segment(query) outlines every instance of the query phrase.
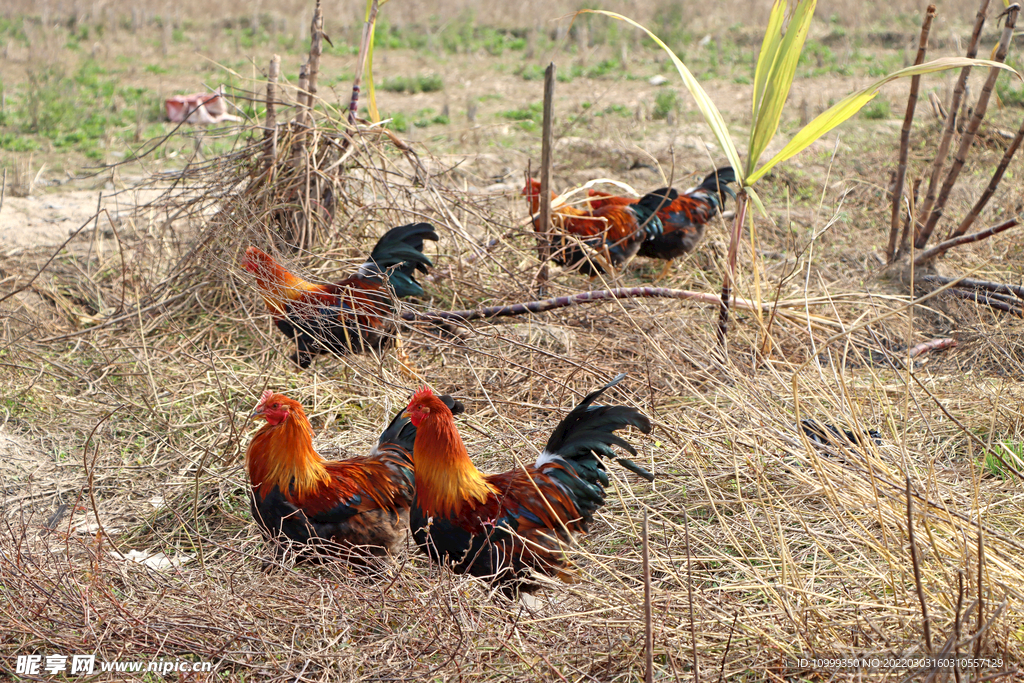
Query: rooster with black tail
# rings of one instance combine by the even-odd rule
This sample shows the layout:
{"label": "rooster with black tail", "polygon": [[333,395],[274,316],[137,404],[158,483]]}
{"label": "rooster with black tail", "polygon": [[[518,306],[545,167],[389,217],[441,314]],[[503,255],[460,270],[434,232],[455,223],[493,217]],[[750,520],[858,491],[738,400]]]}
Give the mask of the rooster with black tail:
{"label": "rooster with black tail", "polygon": [[448,564],[457,572],[485,578],[498,584],[507,595],[536,590],[538,584],[530,578],[535,573],[572,581],[572,563],[567,552],[576,535],[587,533],[596,511],[603,505],[609,481],[602,458],[613,458],[621,465],[651,482],[654,476],[628,459],[616,456],[613,445],[635,455],[635,448],[614,432],[632,426],[647,434],[651,429],[650,419],[631,407],[593,405],[599,397],[625,377],[621,374],[604,387],[590,394],[558,424],[534,466],[486,476],[473,465],[446,403],[425,388],[415,394],[406,411],[417,430],[413,450],[418,504],[409,513],[416,544],[434,560]]}
{"label": "rooster with black tail", "polygon": [[415,278],[416,271],[426,272],[433,264],[423,252],[424,240],[438,241],[438,236],[432,224],[416,223],[393,228],[381,237],[368,259],[356,273],[336,283],[316,284],[305,281],[289,272],[269,255],[256,247],[249,247],[242,265],[254,275],[262,296],[277,326],[285,336],[296,341],[297,350],[290,358],[302,368],[308,367],[314,355],[327,352],[357,353],[370,349],[379,350],[393,337],[392,314],[392,297],[402,298],[424,295]]}
{"label": "rooster with black tail", "polygon": [[638,255],[668,261],[657,279],[661,279],[667,274],[673,259],[693,251],[703,238],[706,224],[722,210],[726,194],[735,198],[735,192],[727,185],[736,181],[734,168],[724,166],[706,177],[700,185],[681,194],[672,188],[661,188],[647,195],[662,198],[657,213],[664,227],[661,233],[650,237],[639,246]]}

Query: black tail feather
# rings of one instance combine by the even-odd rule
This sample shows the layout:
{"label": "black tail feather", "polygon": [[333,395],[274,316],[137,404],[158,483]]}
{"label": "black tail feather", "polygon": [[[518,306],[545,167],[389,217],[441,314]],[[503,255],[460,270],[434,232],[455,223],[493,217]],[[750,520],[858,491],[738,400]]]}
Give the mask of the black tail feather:
{"label": "black tail feather", "polygon": [[645,433],[651,433],[651,421],[638,410],[625,406],[598,406],[592,405],[604,392],[618,383],[626,376],[622,373],[602,388],[591,393],[559,423],[546,444],[545,451],[576,462],[578,466],[586,470],[595,469],[593,475],[597,481],[603,479],[599,460],[594,462],[594,456],[605,456],[614,459],[628,469],[649,480],[653,480],[653,475],[626,458],[621,458],[612,450],[612,446],[618,446],[635,456],[635,448],[615,432],[628,426],[633,426]]}
{"label": "black tail feather", "polygon": [[367,272],[381,274],[390,269],[389,280],[392,287],[399,298],[423,295],[423,290],[414,277],[416,270],[426,273],[433,263],[423,252],[424,240],[438,241],[439,237],[433,225],[426,223],[414,223],[392,228],[382,236],[372,251],[369,259],[363,267]]}

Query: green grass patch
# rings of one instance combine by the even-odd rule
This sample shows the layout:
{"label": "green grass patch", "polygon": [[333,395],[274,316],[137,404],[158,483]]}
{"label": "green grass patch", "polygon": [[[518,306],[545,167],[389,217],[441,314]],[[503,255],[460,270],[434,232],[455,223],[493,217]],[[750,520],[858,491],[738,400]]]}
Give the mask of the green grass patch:
{"label": "green grass patch", "polygon": [[425,93],[434,92],[443,90],[444,86],[442,77],[437,74],[420,74],[412,77],[400,76],[385,78],[379,87],[382,91],[408,93],[412,94],[424,92]]}
{"label": "green grass patch", "polygon": [[1013,472],[1001,461],[1004,461],[1014,469],[1018,471],[1024,470],[1024,444],[1018,443],[1001,442],[993,444],[993,451],[987,451],[982,463],[983,471],[986,475],[1005,480],[1014,477]]}
{"label": "green grass patch", "polygon": [[887,100],[877,98],[862,109],[861,115],[865,118],[871,120],[882,120],[891,118],[891,106]]}
{"label": "green grass patch", "polygon": [[666,89],[658,92],[655,98],[655,104],[652,113],[653,118],[657,120],[662,120],[668,118],[668,115],[678,107],[678,95],[676,91],[672,89]]}

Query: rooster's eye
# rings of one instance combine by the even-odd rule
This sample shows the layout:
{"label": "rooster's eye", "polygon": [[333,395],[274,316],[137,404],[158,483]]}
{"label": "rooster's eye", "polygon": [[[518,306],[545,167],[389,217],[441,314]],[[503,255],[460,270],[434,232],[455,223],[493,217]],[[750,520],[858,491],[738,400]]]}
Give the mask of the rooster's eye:
{"label": "rooster's eye", "polygon": [[274,409],[278,409],[280,406],[280,404],[278,403],[274,403],[272,407]]}

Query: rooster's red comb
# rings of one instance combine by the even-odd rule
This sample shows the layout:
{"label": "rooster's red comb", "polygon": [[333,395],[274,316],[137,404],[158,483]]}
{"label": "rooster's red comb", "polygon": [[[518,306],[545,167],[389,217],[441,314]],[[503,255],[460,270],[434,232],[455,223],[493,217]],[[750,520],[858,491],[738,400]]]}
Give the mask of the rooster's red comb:
{"label": "rooster's red comb", "polygon": [[412,402],[416,402],[428,399],[434,396],[432,391],[428,386],[424,386],[413,394]]}
{"label": "rooster's red comb", "polygon": [[263,408],[275,394],[272,390],[266,389],[262,394],[256,406],[256,410],[257,409]]}

